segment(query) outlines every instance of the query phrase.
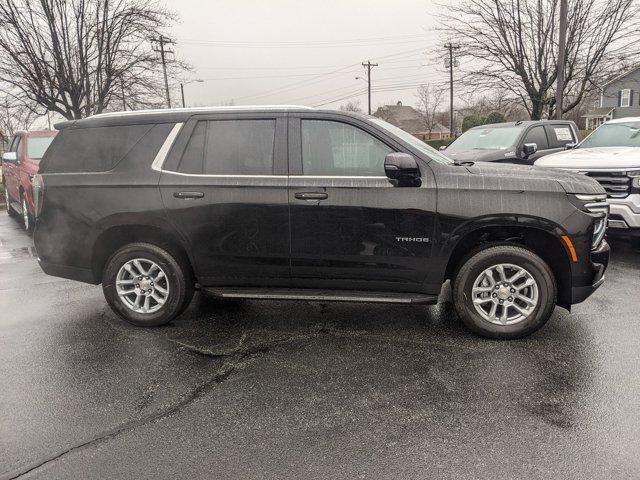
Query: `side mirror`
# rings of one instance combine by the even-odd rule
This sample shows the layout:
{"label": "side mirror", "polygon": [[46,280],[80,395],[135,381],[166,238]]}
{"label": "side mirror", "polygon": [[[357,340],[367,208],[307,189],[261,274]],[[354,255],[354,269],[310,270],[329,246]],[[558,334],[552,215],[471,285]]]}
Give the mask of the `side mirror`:
{"label": "side mirror", "polygon": [[443,151],[446,150],[447,146],[446,145],[442,145],[439,147],[439,151]]}
{"label": "side mirror", "polygon": [[4,162],[11,163],[16,163],[17,161],[17,156],[16,152],[7,152],[2,155],[2,160],[4,164]]}
{"label": "side mirror", "polygon": [[565,150],[570,150],[575,148],[577,144],[575,143],[569,143],[564,146]]}
{"label": "side mirror", "polygon": [[522,153],[524,157],[528,157],[536,153],[537,151],[537,144],[535,143],[527,143],[523,145],[522,149]]}
{"label": "side mirror", "polygon": [[399,153],[391,153],[386,155],[384,163],[385,174],[395,186],[420,186],[421,182],[420,173],[416,159],[410,154],[397,152]]}

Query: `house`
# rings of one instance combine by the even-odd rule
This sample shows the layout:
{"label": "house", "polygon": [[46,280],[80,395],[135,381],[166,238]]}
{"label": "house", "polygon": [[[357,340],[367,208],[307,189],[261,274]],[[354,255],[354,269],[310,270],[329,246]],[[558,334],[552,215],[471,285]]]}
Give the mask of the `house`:
{"label": "house", "polygon": [[640,116],[640,65],[623,74],[619,75],[603,85],[600,90],[600,97],[593,109],[582,116],[586,119],[586,129],[591,130],[596,128],[606,121],[612,119],[636,116]]}
{"label": "house", "polygon": [[424,118],[422,114],[411,106],[403,105],[400,100],[394,105],[385,105],[378,108],[373,114],[374,116],[382,119],[398,127],[422,140],[442,139],[449,138],[449,129],[436,122],[431,131],[426,127]]}

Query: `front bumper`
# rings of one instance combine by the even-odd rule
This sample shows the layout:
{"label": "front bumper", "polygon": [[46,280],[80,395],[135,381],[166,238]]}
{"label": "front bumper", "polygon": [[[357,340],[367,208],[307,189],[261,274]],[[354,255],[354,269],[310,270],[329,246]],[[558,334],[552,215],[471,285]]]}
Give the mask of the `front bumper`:
{"label": "front bumper", "polygon": [[606,280],[604,275],[609,262],[610,252],[610,248],[607,242],[603,240],[599,248],[590,252],[590,264],[591,264],[589,277],[591,278],[587,285],[576,285],[572,286],[572,304],[580,303],[586,299]]}
{"label": "front bumper", "polygon": [[607,201],[610,206],[610,217],[608,227],[612,232],[620,232],[622,233],[631,229],[640,229],[640,194],[632,194],[622,199],[616,199],[608,198]]}

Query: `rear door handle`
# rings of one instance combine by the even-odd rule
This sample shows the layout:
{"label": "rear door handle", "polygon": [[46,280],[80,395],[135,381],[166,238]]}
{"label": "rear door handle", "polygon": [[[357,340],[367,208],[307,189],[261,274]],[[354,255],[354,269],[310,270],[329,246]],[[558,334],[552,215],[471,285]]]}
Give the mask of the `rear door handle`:
{"label": "rear door handle", "polygon": [[328,194],[323,192],[299,192],[294,194],[296,199],[305,200],[323,200],[328,198]]}
{"label": "rear door handle", "polygon": [[195,191],[183,191],[181,192],[174,192],[173,196],[176,198],[181,199],[192,199],[201,198],[205,197],[203,192]]}

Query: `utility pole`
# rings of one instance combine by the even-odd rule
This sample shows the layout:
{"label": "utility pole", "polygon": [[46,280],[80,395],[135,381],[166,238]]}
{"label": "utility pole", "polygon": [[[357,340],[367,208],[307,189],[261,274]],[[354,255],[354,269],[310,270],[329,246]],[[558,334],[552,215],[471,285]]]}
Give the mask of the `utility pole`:
{"label": "utility pole", "polygon": [[170,50],[165,50],[165,45],[176,43],[160,34],[159,39],[158,37],[159,49],[153,50],[160,53],[163,69],[165,88],[166,99],[168,108],[171,108],[171,103],[166,64],[166,54],[174,52]]}
{"label": "utility pole", "polygon": [[368,114],[371,115],[371,69],[374,67],[378,66],[378,63],[372,63],[369,59],[367,62],[363,62],[361,65],[367,69],[367,73],[368,93]]}
{"label": "utility pole", "polygon": [[182,106],[184,108],[186,108],[185,102],[184,89],[184,84],[182,83],[180,83],[181,94]]}
{"label": "utility pole", "polygon": [[453,104],[454,100],[453,81],[453,72],[454,66],[457,66],[453,54],[454,50],[458,50],[460,47],[449,42],[443,46],[448,50],[448,60],[449,61],[445,60],[445,66],[449,67],[450,73],[450,137],[454,138],[454,108]]}
{"label": "utility pole", "polygon": [[568,5],[568,0],[560,0],[559,36],[559,46],[557,72],[556,103],[555,107],[556,119],[562,119],[563,111],[563,98],[565,75],[566,40]]}

